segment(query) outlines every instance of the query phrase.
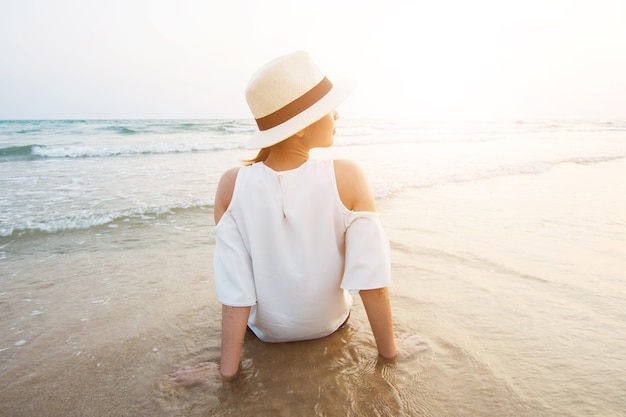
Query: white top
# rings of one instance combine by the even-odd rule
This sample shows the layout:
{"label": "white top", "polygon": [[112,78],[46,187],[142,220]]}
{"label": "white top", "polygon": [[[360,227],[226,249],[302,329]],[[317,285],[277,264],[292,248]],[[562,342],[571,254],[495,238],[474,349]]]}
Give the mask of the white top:
{"label": "white top", "polygon": [[281,342],[314,339],[331,334],[344,322],[349,314],[352,301],[350,293],[365,289],[381,288],[390,285],[389,245],[376,212],[351,212],[341,202],[336,185],[333,161],[309,160],[296,169],[278,172],[261,163],[241,168],[237,177],[231,203],[215,228],[216,242],[214,258],[215,282],[218,299],[222,304],[235,307],[252,306],[248,325],[261,340],[268,342]]}

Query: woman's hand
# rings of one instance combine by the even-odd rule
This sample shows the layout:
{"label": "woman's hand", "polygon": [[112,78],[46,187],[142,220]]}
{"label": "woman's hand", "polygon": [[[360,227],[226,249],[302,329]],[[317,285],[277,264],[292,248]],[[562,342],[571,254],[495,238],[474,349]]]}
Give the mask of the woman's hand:
{"label": "woman's hand", "polygon": [[398,353],[397,358],[401,360],[409,359],[419,353],[430,349],[426,341],[416,335],[407,333],[403,333],[396,336],[395,340]]}
{"label": "woman's hand", "polygon": [[213,362],[204,362],[194,366],[185,366],[176,370],[169,375],[169,380],[171,383],[186,387],[189,387],[201,384],[210,383],[219,383],[222,379],[220,373],[218,364]]}

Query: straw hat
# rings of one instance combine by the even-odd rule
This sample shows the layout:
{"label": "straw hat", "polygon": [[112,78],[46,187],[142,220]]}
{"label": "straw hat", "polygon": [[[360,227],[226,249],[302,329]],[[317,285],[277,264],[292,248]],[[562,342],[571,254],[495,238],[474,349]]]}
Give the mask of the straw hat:
{"label": "straw hat", "polygon": [[334,83],[329,81],[306,52],[299,51],[275,59],[263,66],[253,75],[246,88],[245,94],[247,102],[260,130],[244,145],[249,149],[258,149],[268,147],[284,140],[317,121],[333,110],[348,97],[356,84],[351,80],[340,80]]}

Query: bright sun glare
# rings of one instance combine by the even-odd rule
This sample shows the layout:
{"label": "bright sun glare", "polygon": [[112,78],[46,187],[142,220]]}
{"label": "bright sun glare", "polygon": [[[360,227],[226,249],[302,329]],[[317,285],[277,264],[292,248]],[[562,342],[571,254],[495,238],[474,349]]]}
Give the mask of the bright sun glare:
{"label": "bright sun glare", "polygon": [[622,118],[626,111],[625,99],[615,99],[616,89],[626,92],[624,77],[617,75],[617,69],[626,70],[626,57],[615,52],[626,48],[626,31],[622,21],[625,9],[614,4],[594,5],[577,2],[549,2],[512,5],[499,2],[445,2],[405,2],[386,13],[372,35],[372,49],[377,65],[368,75],[368,79],[379,86],[378,96],[373,98],[384,103],[400,116],[431,118],[487,118],[516,117],[521,118],[564,117],[595,118],[607,113]]}
{"label": "bright sun glare", "polygon": [[505,118],[623,118],[626,111],[626,53],[626,3],[610,0],[531,0],[515,3],[490,0],[463,1],[363,0],[304,2],[235,0],[214,6],[199,0],[163,1],[135,1],[111,0],[96,11],[80,0],[61,0],[53,5],[42,3],[36,11],[28,2],[9,0],[0,20],[0,49],[5,63],[0,67],[0,118],[56,118],[123,117],[138,118],[249,117],[242,90],[254,69],[273,57],[299,49],[307,49],[329,75],[352,76],[360,84],[353,97],[342,106],[348,116],[478,119]]}

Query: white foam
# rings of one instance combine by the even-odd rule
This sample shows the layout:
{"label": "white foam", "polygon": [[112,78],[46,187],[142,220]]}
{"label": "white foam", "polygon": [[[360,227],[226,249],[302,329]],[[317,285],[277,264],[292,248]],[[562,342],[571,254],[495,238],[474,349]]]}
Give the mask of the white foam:
{"label": "white foam", "polygon": [[0,228],[0,236],[7,237],[19,232],[35,231],[53,233],[71,230],[82,230],[106,225],[110,228],[118,228],[120,225],[113,223],[117,221],[128,221],[129,218],[138,218],[142,220],[154,220],[159,216],[165,214],[173,214],[175,210],[209,206],[213,204],[206,200],[197,200],[180,204],[169,205],[158,207],[140,207],[131,209],[112,212],[84,214],[65,217],[42,220],[28,220],[23,222],[23,224],[8,228]]}
{"label": "white foam", "polygon": [[215,151],[224,150],[230,150],[240,148],[241,144],[234,142],[228,142],[214,143],[209,142],[205,143],[174,143],[123,145],[99,146],[98,147],[82,145],[62,146],[35,146],[31,149],[33,155],[46,158],[72,158],[95,157],[104,157],[130,155],[182,153]]}

